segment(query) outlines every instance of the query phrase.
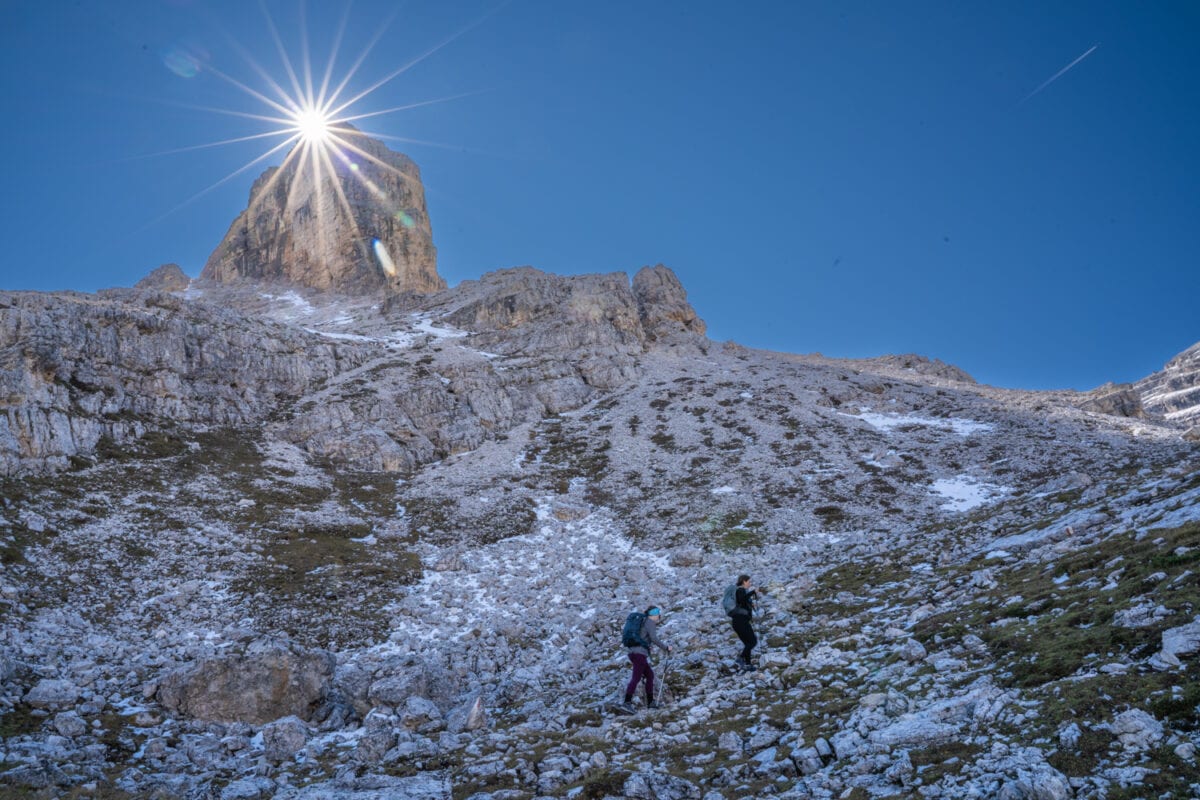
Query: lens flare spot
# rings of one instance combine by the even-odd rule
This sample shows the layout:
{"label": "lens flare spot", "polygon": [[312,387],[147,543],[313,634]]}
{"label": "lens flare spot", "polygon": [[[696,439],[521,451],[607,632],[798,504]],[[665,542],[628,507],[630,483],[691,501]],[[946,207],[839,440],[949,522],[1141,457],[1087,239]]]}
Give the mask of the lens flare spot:
{"label": "lens flare spot", "polygon": [[398,211],[395,218],[406,228],[411,229],[415,227],[415,221],[409,214],[404,211]]}
{"label": "lens flare spot", "polygon": [[180,77],[189,78],[195,77],[201,70],[202,63],[206,56],[204,52],[196,48],[180,44],[172,44],[160,53],[164,65],[172,72]]}
{"label": "lens flare spot", "polygon": [[372,245],[373,250],[379,262],[381,267],[388,276],[396,276],[396,268],[394,263],[384,244],[378,239],[374,239]]}

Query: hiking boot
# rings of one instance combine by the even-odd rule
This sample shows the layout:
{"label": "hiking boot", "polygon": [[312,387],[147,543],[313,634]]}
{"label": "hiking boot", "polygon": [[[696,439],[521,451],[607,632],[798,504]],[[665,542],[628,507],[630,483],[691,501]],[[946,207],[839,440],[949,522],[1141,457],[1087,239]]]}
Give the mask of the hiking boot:
{"label": "hiking boot", "polygon": [[633,708],[635,704],[634,705],[634,700],[632,695],[626,695],[624,699],[624,706],[628,708]]}
{"label": "hiking boot", "polygon": [[660,708],[659,704],[654,701],[655,700],[651,700],[647,702],[647,709],[656,709]]}

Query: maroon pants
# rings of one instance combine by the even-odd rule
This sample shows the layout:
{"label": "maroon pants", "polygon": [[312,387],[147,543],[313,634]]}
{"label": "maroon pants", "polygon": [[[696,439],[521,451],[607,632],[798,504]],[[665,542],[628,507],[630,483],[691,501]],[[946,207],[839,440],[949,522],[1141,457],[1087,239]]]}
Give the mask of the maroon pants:
{"label": "maroon pants", "polygon": [[633,673],[625,692],[627,697],[632,696],[636,691],[639,682],[645,679],[645,688],[647,700],[654,699],[654,673],[645,654],[630,652],[628,656],[633,665]]}

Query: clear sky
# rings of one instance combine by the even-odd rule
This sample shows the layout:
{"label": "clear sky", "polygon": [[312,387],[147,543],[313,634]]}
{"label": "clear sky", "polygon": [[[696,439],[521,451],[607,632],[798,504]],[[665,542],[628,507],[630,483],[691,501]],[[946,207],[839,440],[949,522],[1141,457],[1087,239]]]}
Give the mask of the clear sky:
{"label": "clear sky", "polygon": [[[781,2],[481,0],[385,2],[310,0],[306,10],[308,50],[318,82],[346,18],[333,73],[338,80],[361,60],[345,91],[357,95],[415,59],[420,61],[354,105],[365,112],[455,97],[360,122],[421,165],[441,273],[452,285],[497,268],[527,264],[555,273],[628,271],[661,261],[676,270],[714,339],[785,351],[849,358],[911,351],[957,364],[985,383],[1022,388],[1086,388],[1143,377],[1200,338],[1200,4],[1193,2]],[[279,140],[259,139],[203,149],[185,148],[263,133],[272,125],[210,109],[274,113],[220,75],[267,94],[269,86],[242,53],[282,84],[289,83],[262,6],[250,0],[0,0],[1,289],[88,290],[131,284],[162,263],[175,261],[194,277],[247,201],[251,181],[282,152],[206,191]],[[304,59],[298,0],[264,0],[284,48],[297,65]]]}

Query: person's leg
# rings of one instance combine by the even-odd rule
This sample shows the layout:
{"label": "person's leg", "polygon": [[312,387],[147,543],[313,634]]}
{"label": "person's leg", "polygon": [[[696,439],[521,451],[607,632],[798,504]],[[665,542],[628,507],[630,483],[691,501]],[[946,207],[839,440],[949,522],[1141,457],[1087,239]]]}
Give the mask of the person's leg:
{"label": "person's leg", "polygon": [[756,645],[758,640],[751,624],[747,621],[746,628],[747,636],[742,640],[745,646],[743,652],[743,659],[748,666],[751,662],[751,652]]}
{"label": "person's leg", "polygon": [[750,661],[750,655],[753,648],[757,643],[757,639],[751,626],[749,619],[742,617],[732,617],[732,626],[744,646],[739,659],[741,663],[748,665]]}
{"label": "person's leg", "polygon": [[632,676],[626,688],[625,697],[626,702],[631,702],[638,685],[641,681],[645,671],[649,669],[649,665],[646,655],[639,653],[630,652],[628,656],[633,666],[633,671]]}
{"label": "person's leg", "polygon": [[654,701],[654,692],[655,674],[647,659],[645,670],[645,682],[646,701],[648,705]]}

